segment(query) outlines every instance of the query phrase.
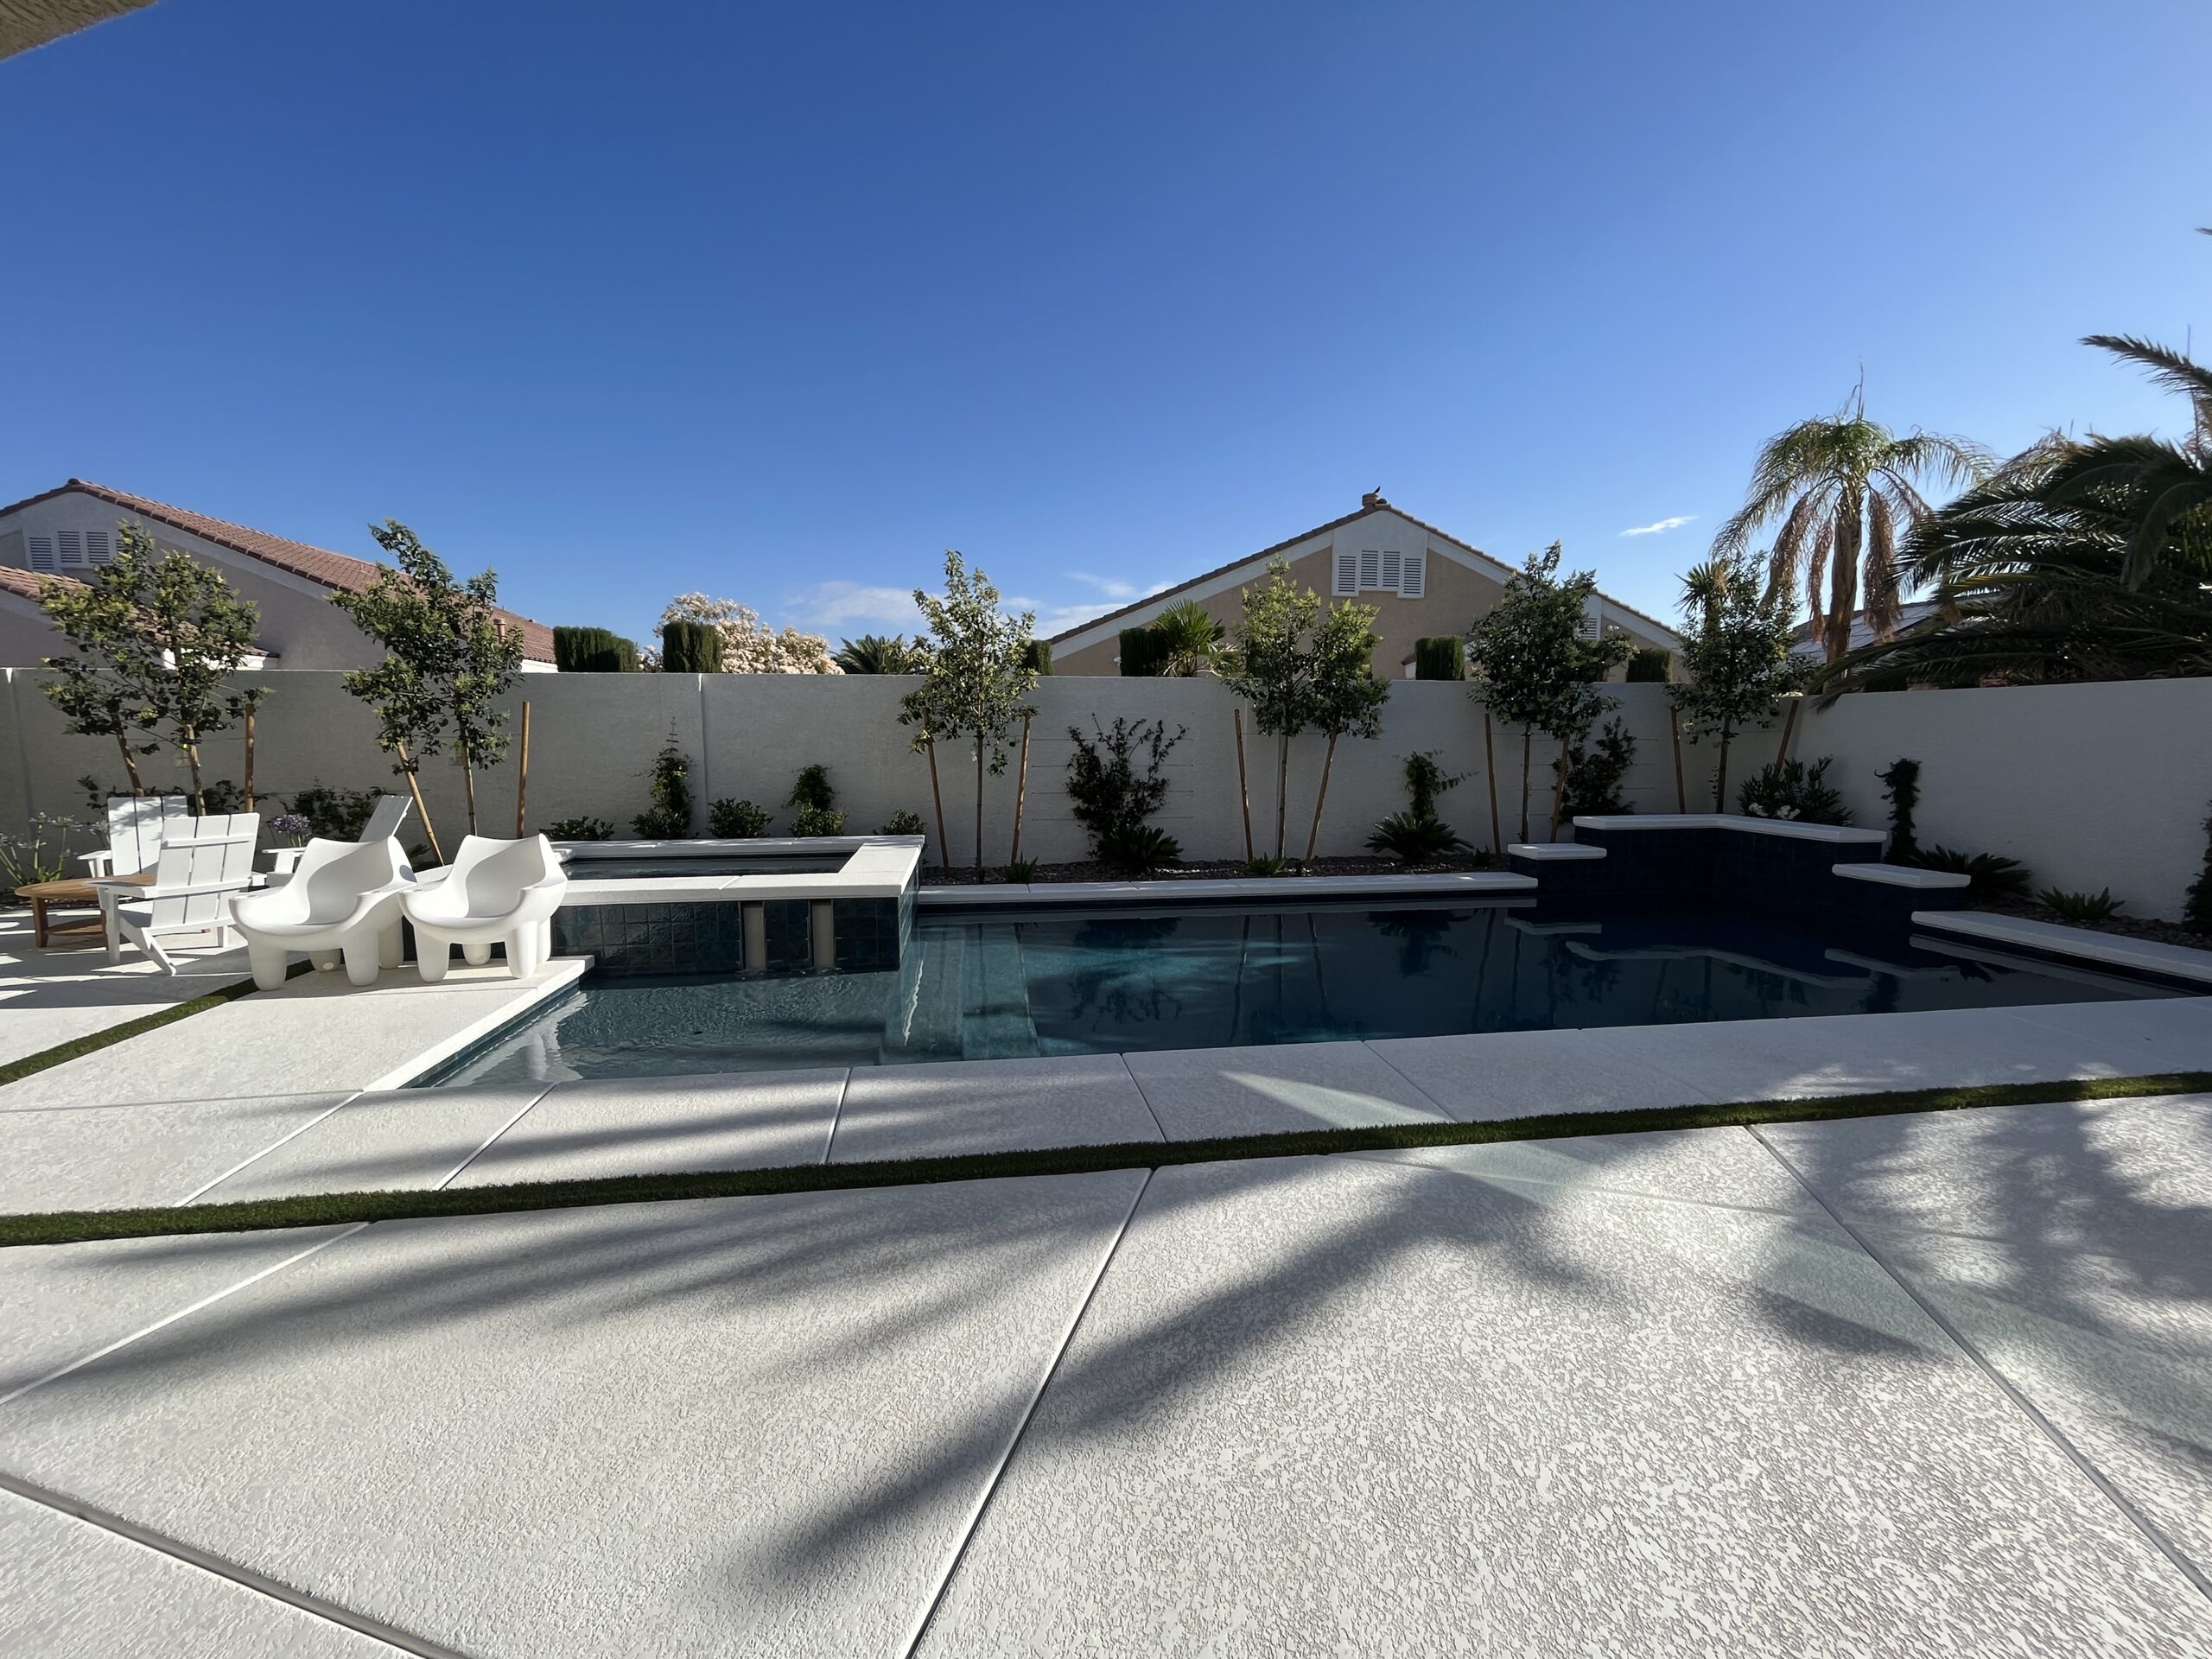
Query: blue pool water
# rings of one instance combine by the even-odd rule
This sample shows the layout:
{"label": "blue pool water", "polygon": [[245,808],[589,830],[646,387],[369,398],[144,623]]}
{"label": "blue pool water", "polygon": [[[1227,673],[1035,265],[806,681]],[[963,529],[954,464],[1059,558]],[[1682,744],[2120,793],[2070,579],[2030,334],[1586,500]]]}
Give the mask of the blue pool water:
{"label": "blue pool water", "polygon": [[2149,983],[1908,932],[1841,938],[1763,918],[1660,909],[1578,917],[1531,906],[1030,912],[999,917],[918,921],[899,972],[585,981],[581,991],[422,1082],[487,1082],[696,1073],[1613,1026],[2048,1004],[2172,994]]}

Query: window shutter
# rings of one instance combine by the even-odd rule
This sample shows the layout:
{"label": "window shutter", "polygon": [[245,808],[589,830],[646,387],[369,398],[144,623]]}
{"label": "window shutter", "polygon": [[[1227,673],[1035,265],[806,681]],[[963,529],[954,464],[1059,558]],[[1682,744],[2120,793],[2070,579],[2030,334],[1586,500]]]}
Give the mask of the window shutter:
{"label": "window shutter", "polygon": [[1358,587],[1362,591],[1380,586],[1380,551],[1376,550],[1361,550],[1358,557]]}
{"label": "window shutter", "polygon": [[105,565],[111,561],[111,532],[103,530],[85,531],[85,549],[86,563],[92,565]]}
{"label": "window shutter", "polygon": [[1379,585],[1383,589],[1395,593],[1400,589],[1402,556],[1400,551],[1394,550],[1384,550],[1381,556],[1381,568]]}
{"label": "window shutter", "polygon": [[1423,598],[1425,588],[1425,569],[1426,550],[1422,550],[1405,555],[1399,590],[1402,597],[1411,599]]}
{"label": "window shutter", "polygon": [[41,571],[54,571],[59,569],[53,536],[34,536],[28,537],[29,569]]}
{"label": "window shutter", "polygon": [[1334,557],[1334,594],[1338,596],[1347,596],[1356,594],[1357,588],[1357,556],[1351,549],[1335,550]]}

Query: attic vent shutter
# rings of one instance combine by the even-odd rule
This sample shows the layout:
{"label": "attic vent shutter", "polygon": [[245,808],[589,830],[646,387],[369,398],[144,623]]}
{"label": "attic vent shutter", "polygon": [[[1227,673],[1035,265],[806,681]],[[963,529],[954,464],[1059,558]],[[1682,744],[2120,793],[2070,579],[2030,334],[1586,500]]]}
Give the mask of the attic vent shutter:
{"label": "attic vent shutter", "polygon": [[1357,556],[1351,549],[1335,550],[1333,586],[1335,595],[1344,596],[1355,594],[1357,590]]}
{"label": "attic vent shutter", "polygon": [[1383,589],[1395,592],[1400,588],[1402,556],[1399,550],[1387,550],[1382,553],[1381,574],[1379,584]]}
{"label": "attic vent shutter", "polygon": [[1358,588],[1363,590],[1380,586],[1380,565],[1381,555],[1379,550],[1362,550],[1359,554],[1358,572]]}
{"label": "attic vent shutter", "polygon": [[59,569],[53,536],[34,536],[28,537],[29,568],[35,570],[53,571]]}
{"label": "attic vent shutter", "polygon": [[60,565],[65,568],[83,566],[85,561],[82,532],[73,531],[59,531],[56,534]]}
{"label": "attic vent shutter", "polygon": [[91,565],[105,565],[111,561],[111,532],[104,530],[85,531],[85,547],[86,561]]}
{"label": "attic vent shutter", "polygon": [[1405,555],[1399,589],[1402,596],[1409,599],[1419,599],[1424,596],[1426,550]]}

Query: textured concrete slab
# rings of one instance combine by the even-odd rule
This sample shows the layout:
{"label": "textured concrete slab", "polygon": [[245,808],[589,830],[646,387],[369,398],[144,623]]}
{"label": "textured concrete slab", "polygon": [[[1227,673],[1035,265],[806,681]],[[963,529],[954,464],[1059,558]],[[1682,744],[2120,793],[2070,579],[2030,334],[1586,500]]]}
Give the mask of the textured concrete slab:
{"label": "textured concrete slab", "polygon": [[1634,1110],[1707,1102],[1711,1096],[1681,1079],[1593,1039],[1601,1034],[1580,1031],[1542,1031],[1376,1040],[1366,1046],[1459,1121],[1476,1122],[1566,1112]]}
{"label": "textured concrete slab", "polygon": [[721,1077],[655,1077],[558,1084],[455,1179],[454,1185],[468,1185],[772,1166],[823,1162],[845,1084],[845,1068]]}
{"label": "textured concrete slab", "polygon": [[1885,1257],[2208,1577],[2212,1580],[2212,1211],[2199,1211],[2200,1249],[2186,1261],[2153,1261],[1870,1228],[1866,1236]]}
{"label": "textured concrete slab", "polygon": [[[152,961],[134,950],[118,964],[108,964],[101,936],[57,940],[45,950],[35,946],[28,910],[0,914],[0,1065],[6,1065],[246,979],[249,970],[243,945],[222,951],[183,950],[175,956],[180,972],[165,976]],[[0,1090],[0,1110],[14,1103],[22,1091],[19,1085]],[[96,912],[56,913],[66,921]]]}
{"label": "textured concrete slab", "polygon": [[2183,979],[2212,982],[2212,952],[2149,941],[2091,929],[1974,911],[1913,912],[1912,921],[1917,925]]}
{"label": "textured concrete slab", "polygon": [[1819,1215],[1820,1207],[1815,1197],[1748,1132],[1739,1128],[1718,1128],[1368,1152],[1357,1155],[1426,1167],[1511,1187],[1532,1185],[1554,1190],[1540,1199],[1554,1208],[1585,1199],[1601,1207],[1623,1196],[1639,1196],[1783,1214]]}
{"label": "textured concrete slab", "polygon": [[543,1083],[448,1090],[402,1090],[365,1094],[197,1195],[200,1202],[216,1203],[318,1193],[442,1187],[506,1126],[531,1110],[547,1089]]}
{"label": "textured concrete slab", "polygon": [[2046,1034],[2077,1037],[2092,1043],[2132,1076],[2162,1071],[2212,1070],[2212,998],[2190,996],[2094,1003],[2052,1005],[2005,1010],[2010,1017],[2031,1024]]}
{"label": "textured concrete slab", "polygon": [[2016,1241],[2047,1250],[2095,1253],[2140,1263],[2183,1264],[2212,1262],[2212,1095],[1981,1109],[1760,1127],[1759,1133],[1846,1218],[1886,1227]]}
{"label": "textured concrete slab", "polygon": [[477,1655],[542,1658],[612,1653],[903,1654],[1146,1178],[1142,1171],[382,1224],[0,1408],[0,1468],[427,1641]]}
{"label": "textured concrete slab", "polygon": [[41,1656],[41,1659],[117,1659],[118,1656],[156,1654],[181,1659],[375,1659],[401,1649],[51,1508],[0,1490],[0,1655]]}
{"label": "textured concrete slab", "polygon": [[1132,1053],[1122,1057],[1166,1136],[1173,1140],[1334,1128],[1383,1123],[1451,1121],[1445,1110],[1361,1042],[1340,1042]]}
{"label": "textured concrete slab", "polygon": [[512,979],[500,964],[474,969],[457,967],[441,985],[425,985],[410,967],[386,972],[374,988],[353,988],[341,973],[315,973],[292,979],[281,991],[260,992],[56,1067],[0,1091],[0,1098],[44,1104],[117,1104],[207,1098],[213,1092],[265,1095],[391,1087],[530,1006],[565,988],[584,969],[582,959],[561,959],[526,982]]}
{"label": "textured concrete slab", "polygon": [[1160,1140],[1160,1127],[1119,1055],[974,1061],[854,1069],[830,1147],[830,1161],[838,1163],[1077,1145]]}
{"label": "textured concrete slab", "polygon": [[920,1649],[925,1654],[1118,1653],[2093,1654],[2177,1656],[2202,1651],[2205,1607],[2196,1590],[1841,1231],[1826,1220],[1629,1198],[1562,1211],[1535,1186],[1517,1192],[1376,1159],[1348,1158],[1163,1169],[1154,1179],[965,1553]]}
{"label": "textured concrete slab", "polygon": [[50,1374],[134,1336],[212,1297],[221,1297],[326,1245],[346,1232],[345,1228],[317,1228],[0,1249],[0,1401]]}
{"label": "textured concrete slab", "polygon": [[0,1112],[0,1213],[171,1205],[183,1202],[202,1187],[312,1123],[348,1098],[340,1092],[116,1107],[77,1107]]}

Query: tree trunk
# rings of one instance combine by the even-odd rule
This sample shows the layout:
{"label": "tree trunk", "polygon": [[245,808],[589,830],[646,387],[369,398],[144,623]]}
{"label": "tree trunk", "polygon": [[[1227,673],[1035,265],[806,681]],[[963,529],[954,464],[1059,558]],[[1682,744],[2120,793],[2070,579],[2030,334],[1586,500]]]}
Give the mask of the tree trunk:
{"label": "tree trunk", "polygon": [[243,780],[244,810],[249,813],[255,811],[254,776],[255,747],[255,711],[248,707],[244,716],[244,777]]}
{"label": "tree trunk", "polygon": [[1332,733],[1329,738],[1322,778],[1319,788],[1306,860],[1309,863],[1313,860],[1318,842],[1318,831],[1329,782],[1334,751],[1338,738]]}
{"label": "tree trunk", "polygon": [[1720,734],[1714,795],[1714,810],[1716,813],[1725,811],[1726,789],[1729,750],[1732,737],[1732,723],[1724,721]]}
{"label": "tree trunk", "polygon": [[193,728],[187,727],[182,736],[181,747],[188,762],[194,817],[206,816],[206,806],[196,732]]}
{"label": "tree trunk", "polygon": [[1532,754],[1533,723],[1523,723],[1523,759],[1522,778],[1519,836],[1524,844],[1529,839],[1529,815]]}
{"label": "tree trunk", "polygon": [[130,782],[131,793],[134,798],[142,798],[144,792],[141,778],[125,734],[119,728],[115,734]]}
{"label": "tree trunk", "polygon": [[1548,839],[1554,842],[1558,839],[1559,829],[1563,812],[1570,760],[1570,747],[1568,739],[1562,735]]}
{"label": "tree trunk", "polygon": [[1274,856],[1279,860],[1284,856],[1286,838],[1287,761],[1287,731],[1278,734],[1278,798],[1277,826]]}
{"label": "tree trunk", "polygon": [[463,768],[468,834],[473,836],[477,833],[478,823],[473,762],[467,748],[462,747],[460,752],[460,759]]}
{"label": "tree trunk", "polygon": [[982,830],[985,767],[983,740],[979,733],[976,741],[976,773],[975,822],[976,836],[975,855],[975,873],[978,882],[982,882],[983,872]]}

